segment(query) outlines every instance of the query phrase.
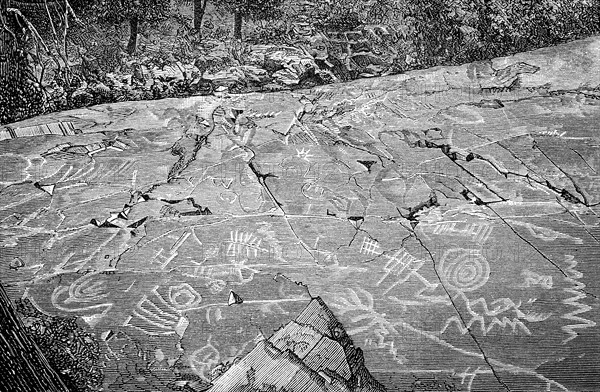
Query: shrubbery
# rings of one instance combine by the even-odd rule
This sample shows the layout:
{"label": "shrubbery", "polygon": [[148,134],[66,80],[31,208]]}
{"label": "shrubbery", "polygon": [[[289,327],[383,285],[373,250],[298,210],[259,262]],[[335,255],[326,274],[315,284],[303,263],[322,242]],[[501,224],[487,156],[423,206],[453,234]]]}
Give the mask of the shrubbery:
{"label": "shrubbery", "polygon": [[42,88],[36,81],[31,69],[26,46],[27,35],[20,26],[23,21],[18,13],[6,11],[6,5],[5,1],[0,0],[0,124],[9,122],[39,114],[44,110],[44,100]]}
{"label": "shrubbery", "polygon": [[31,79],[26,77],[11,79],[0,78],[0,124],[7,123],[34,116],[40,114],[44,111],[45,107],[44,93],[41,87]]}
{"label": "shrubbery", "polygon": [[[293,46],[313,55],[315,64],[324,71],[316,80],[325,82],[394,73],[440,65],[460,64],[511,54],[596,34],[600,29],[600,0],[302,0],[271,0],[267,3],[241,0],[207,0],[210,12],[201,30],[194,28],[194,22],[168,0],[71,0],[74,15],[59,7],[46,12],[40,12],[39,2],[31,1],[32,6],[22,10],[48,45],[42,45],[36,37],[24,43],[30,50],[29,61],[33,75],[16,84],[3,81],[0,85],[0,117],[0,124],[35,115],[41,112],[115,101],[160,98],[212,93],[217,86],[203,78],[204,73],[230,72],[230,68],[255,64],[246,62],[253,45]],[[184,78],[154,77],[155,83],[147,83],[148,74],[178,68],[196,65],[194,72],[184,71]],[[246,87],[256,89],[256,83],[243,82],[234,91],[241,92]],[[377,33],[357,38],[348,38],[370,29]],[[139,43],[129,32],[139,28]],[[311,36],[297,30],[300,21]],[[259,86],[268,85],[273,89],[273,81],[261,81]],[[122,4],[119,9],[109,6],[115,2]],[[26,22],[22,21],[23,32],[27,30]],[[140,72],[144,67],[146,81]],[[354,43],[343,43],[344,38]]]}
{"label": "shrubbery", "polygon": [[410,56],[408,68],[418,68],[451,63],[456,64],[500,56],[533,49],[595,34],[600,31],[600,1],[595,0],[383,0],[357,1],[330,0],[316,3],[311,15],[314,25],[320,30],[352,30],[363,24],[380,24],[392,27],[400,34],[396,43],[402,54]]}

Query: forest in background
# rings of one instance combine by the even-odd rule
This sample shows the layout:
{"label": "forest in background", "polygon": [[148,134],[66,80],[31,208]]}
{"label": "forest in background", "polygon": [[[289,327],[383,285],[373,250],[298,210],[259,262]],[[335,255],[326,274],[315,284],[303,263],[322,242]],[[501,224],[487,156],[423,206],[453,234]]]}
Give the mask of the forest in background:
{"label": "forest in background", "polygon": [[360,1],[328,0],[0,0],[0,125],[44,113],[103,103],[210,94],[223,91],[234,93],[302,88],[360,78],[395,74],[439,65],[452,65],[482,60],[551,45],[596,34],[600,27],[600,0],[366,0]]}

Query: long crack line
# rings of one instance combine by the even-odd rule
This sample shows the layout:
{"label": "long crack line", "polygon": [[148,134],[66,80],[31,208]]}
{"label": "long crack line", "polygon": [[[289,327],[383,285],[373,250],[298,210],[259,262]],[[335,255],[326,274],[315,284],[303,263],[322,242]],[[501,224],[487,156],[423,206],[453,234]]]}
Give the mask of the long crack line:
{"label": "long crack line", "polygon": [[454,299],[444,284],[438,271],[434,256],[433,255],[414,230],[410,229],[400,222],[399,222],[404,228],[411,231],[414,237],[428,254],[432,261],[434,273],[439,281],[441,286],[448,297],[459,318],[481,354],[483,359],[490,369],[496,379],[507,391],[511,391],[507,384],[501,380],[490,360],[485,353],[481,344],[471,330],[463,316],[460,312],[454,301]]}
{"label": "long crack line", "polygon": [[[565,278],[569,279],[570,275],[565,272],[561,267],[542,252],[528,240],[524,237],[515,229],[499,214],[490,206],[486,205],[503,223],[509,227],[511,231],[538,253],[541,256],[547,261],[553,265],[556,269],[562,273]],[[590,296],[597,299],[597,296],[582,289],[581,291]]]}
{"label": "long crack line", "polygon": [[256,177],[259,183],[267,193],[277,207],[281,212],[283,217],[291,231],[298,240],[300,244],[307,252],[315,262],[315,263],[319,264],[318,258],[315,256],[311,250],[306,244],[298,235],[292,225],[284,209],[283,208],[283,204],[277,200],[277,199],[269,188],[264,179],[269,176],[267,175],[261,174],[254,165],[252,159],[248,162],[248,166]]}
{"label": "long crack line", "polygon": [[581,195],[584,201],[579,201],[584,205],[589,207],[590,205],[586,195],[583,192],[579,186],[572,177],[571,175],[564,170],[558,165],[540,148],[538,144],[534,142],[533,147],[537,149],[546,159],[570,180],[575,189],[575,191]]}

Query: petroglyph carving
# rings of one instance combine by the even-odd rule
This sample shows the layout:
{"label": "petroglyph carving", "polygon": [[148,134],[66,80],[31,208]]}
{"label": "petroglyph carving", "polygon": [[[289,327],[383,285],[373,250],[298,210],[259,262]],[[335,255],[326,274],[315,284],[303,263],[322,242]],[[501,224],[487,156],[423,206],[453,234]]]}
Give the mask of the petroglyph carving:
{"label": "petroglyph carving", "polygon": [[377,241],[368,237],[365,237],[361,245],[360,252],[361,253],[369,256],[374,255],[379,255],[381,254],[380,250],[379,252],[380,246]]}
{"label": "petroglyph carving", "polygon": [[478,367],[472,371],[470,367],[468,367],[463,371],[455,375],[461,378],[461,385],[465,385],[466,381],[466,387],[469,392],[472,390],[472,385],[476,377],[480,374],[490,374],[492,370],[483,370],[479,367]]}
{"label": "petroglyph carving", "polygon": [[[177,293],[184,295],[184,291],[188,291],[189,295],[193,295],[185,285],[173,288],[169,293],[171,297],[168,302],[158,290],[159,286],[154,287],[150,296],[144,295],[137,304],[132,316],[128,317],[123,326],[129,326],[137,329],[148,335],[155,335],[153,336],[176,334],[182,337],[189,323],[188,319],[182,315],[181,308],[188,308],[187,303],[181,304],[177,302],[179,299]],[[192,304],[200,300],[200,296],[196,292],[196,298],[190,298]]]}
{"label": "petroglyph carving", "polygon": [[191,308],[197,306],[202,300],[202,296],[188,284],[184,283],[179,285],[169,287],[169,298],[171,303],[175,308],[179,310],[183,310]]}
{"label": "petroglyph carving", "polygon": [[162,247],[157,253],[152,260],[152,262],[158,264],[161,269],[165,269],[173,259],[175,259],[178,255],[178,250],[185,242],[189,237],[192,233],[189,231],[184,231],[180,236],[173,244],[167,252]]}
{"label": "petroglyph carving", "polygon": [[379,286],[391,276],[394,282],[386,288],[383,294],[387,294],[388,293],[397,286],[407,281],[412,275],[422,282],[424,286],[422,290],[416,293],[417,297],[421,292],[427,289],[432,290],[436,288],[438,284],[432,284],[419,273],[419,269],[423,266],[424,262],[411,255],[404,249],[401,249],[392,255],[384,255],[388,260],[384,268],[385,273],[381,279],[377,282],[377,286]]}
{"label": "petroglyph carving", "polygon": [[490,275],[490,266],[486,259],[477,250],[457,249],[447,250],[442,257],[439,264],[440,277],[447,287],[462,292],[474,291],[486,284]]}
{"label": "petroglyph carving", "polygon": [[382,315],[375,311],[374,306],[375,305],[373,295],[366,290],[362,289],[355,290],[351,289],[347,289],[348,297],[337,296],[331,305],[342,315],[349,313],[356,314],[352,317],[353,323],[359,323],[366,320],[366,325],[357,326],[347,332],[352,336],[368,331],[372,332],[375,338],[366,337],[365,344],[368,346],[373,346],[384,349],[391,354],[396,362],[400,364],[405,363],[406,358],[400,353],[393,339],[390,339],[398,333],[393,324],[385,319],[385,315]]}
{"label": "petroglyph carving", "polygon": [[[491,303],[492,308],[490,309],[485,299],[481,298],[471,302],[461,291],[456,297],[466,309],[463,316],[465,319],[464,324],[462,318],[456,315],[449,318],[440,332],[441,336],[453,323],[462,335],[473,330],[474,326],[477,322],[480,326],[477,330],[485,337],[497,326],[503,332],[508,326],[513,334],[517,334],[519,330],[527,335],[531,335],[531,331],[527,327],[520,319],[526,316],[518,310],[521,304],[515,304],[510,298],[502,298],[495,300]],[[516,317],[510,318],[505,316],[500,318],[498,315],[508,311],[515,311]],[[481,313],[474,309],[477,307],[482,308]]]}
{"label": "petroglyph carving", "polygon": [[553,280],[552,276],[548,275],[541,275],[532,271],[527,270],[523,270],[522,274],[524,277],[524,282],[522,287],[529,287],[538,286],[542,287],[546,289],[552,289],[553,285]]}
{"label": "petroglyph carving", "polygon": [[301,190],[302,195],[308,199],[313,200],[321,200],[325,199],[325,195],[326,189],[319,185],[316,180],[309,180],[302,185]]}
{"label": "petroglyph carving", "polygon": [[[446,322],[440,333],[442,334],[448,329],[450,325],[454,324],[462,334],[475,331],[479,331],[483,336],[487,336],[496,326],[503,332],[509,326],[511,334],[518,334],[519,331],[527,335],[531,335],[531,332],[524,322],[533,323],[543,322],[551,317],[553,313],[546,313],[533,311],[529,310],[525,311],[521,309],[523,305],[521,301],[515,302],[509,298],[500,298],[493,301],[489,306],[484,298],[479,298],[475,300],[469,300],[464,293],[460,293],[453,298],[458,304],[461,313],[464,320],[458,316],[452,316]],[[500,317],[500,315],[507,312],[515,313],[513,317],[504,316]],[[535,299],[526,302],[529,305],[535,303]],[[478,322],[478,328],[474,327]]]}
{"label": "petroglyph carving", "polygon": [[564,319],[571,321],[577,322],[577,324],[571,324],[562,327],[562,330],[570,336],[563,340],[563,344],[576,338],[579,334],[574,330],[589,328],[596,326],[596,322],[584,318],[578,315],[588,312],[592,307],[581,302],[588,296],[584,291],[586,285],[579,280],[583,277],[582,273],[575,269],[577,262],[573,255],[565,255],[565,262],[570,265],[566,270],[568,275],[564,280],[573,286],[563,289],[565,293],[572,294],[572,296],[562,301],[563,304],[569,305],[575,308],[574,310],[561,316]]}
{"label": "petroglyph carving", "polygon": [[220,362],[220,353],[210,342],[212,336],[209,336],[207,344],[201,348],[192,353],[189,358],[189,363],[194,372],[204,380],[209,382],[211,379],[211,370]]}
{"label": "petroglyph carving", "polygon": [[555,230],[548,228],[543,227],[527,222],[523,222],[515,220],[507,220],[510,224],[527,228],[528,232],[534,237],[542,240],[548,242],[554,241],[558,239],[565,239],[570,240],[578,244],[582,244],[583,243],[582,239],[573,237],[567,234],[561,233]]}
{"label": "petroglyph carving", "polygon": [[435,222],[431,223],[427,222],[422,222],[419,226],[424,233],[426,233],[443,236],[448,235],[454,235],[468,238],[477,244],[482,244],[486,242],[490,236],[493,230],[493,226],[488,222],[477,222],[471,223],[464,221],[443,221],[439,222]]}
{"label": "petroglyph carving", "polygon": [[[51,297],[52,305],[59,310],[67,312],[76,312],[83,315],[82,318],[89,324],[93,326],[108,313],[114,303],[106,301],[109,294],[106,290],[106,280],[100,278],[99,272],[92,272],[84,275],[76,280],[70,286],[58,286],[54,291]],[[68,297],[61,299],[65,293],[68,293]]]}
{"label": "petroglyph carving", "polygon": [[310,153],[310,149],[305,150],[303,147],[301,150],[296,149],[296,157],[304,160],[308,162],[310,162],[310,158],[314,156],[311,154]]}
{"label": "petroglyph carving", "polygon": [[257,258],[260,253],[268,252],[268,250],[261,248],[262,239],[257,238],[254,234],[235,230],[230,232],[230,238],[227,250],[226,255],[230,257],[241,258],[239,257],[246,258],[250,257]]}
{"label": "petroglyph carving", "polygon": [[383,286],[387,287],[382,294],[385,295],[389,293],[398,286],[408,281],[412,276],[422,283],[422,287],[414,295],[418,297],[422,296],[423,292],[435,290],[439,284],[432,283],[419,272],[425,262],[415,257],[402,248],[398,250],[392,255],[387,254],[379,250],[380,246],[377,241],[365,236],[361,245],[360,252],[367,255],[372,255],[385,258],[387,261],[383,268],[383,275],[376,284],[377,287]]}

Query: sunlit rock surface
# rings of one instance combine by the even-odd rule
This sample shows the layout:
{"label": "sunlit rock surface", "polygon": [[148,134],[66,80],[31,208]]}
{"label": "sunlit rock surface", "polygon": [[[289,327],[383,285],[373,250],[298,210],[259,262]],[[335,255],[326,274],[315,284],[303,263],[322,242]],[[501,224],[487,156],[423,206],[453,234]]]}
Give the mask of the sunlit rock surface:
{"label": "sunlit rock surface", "polygon": [[[315,296],[321,298],[363,354],[366,368],[387,390],[447,390],[484,391],[588,391],[600,389],[598,362],[598,284],[600,169],[600,39],[594,38],[482,63],[434,69],[286,93],[236,95],[111,104],[37,117],[0,129],[0,232],[2,281],[12,299],[27,298],[47,315],[78,316],[103,346],[106,390],[174,390],[185,387],[202,391],[218,380],[214,370],[251,352],[260,342],[301,314]],[[244,302],[228,305],[231,290]]]}

